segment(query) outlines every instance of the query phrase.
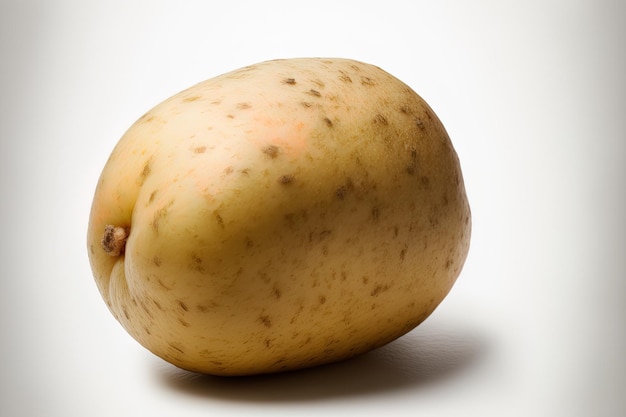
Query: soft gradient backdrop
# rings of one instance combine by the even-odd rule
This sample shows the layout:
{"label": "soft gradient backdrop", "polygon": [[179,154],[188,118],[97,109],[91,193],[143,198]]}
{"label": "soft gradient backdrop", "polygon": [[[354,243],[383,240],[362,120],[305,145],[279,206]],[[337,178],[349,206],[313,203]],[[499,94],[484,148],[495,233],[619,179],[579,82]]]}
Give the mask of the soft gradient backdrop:
{"label": "soft gradient backdrop", "polygon": [[[498,416],[626,416],[626,307],[626,41],[626,3],[616,0],[440,1],[225,1],[1,1],[0,6],[0,249],[0,415],[12,417],[302,415],[377,415]],[[396,342],[353,361],[297,373],[258,378],[226,379],[193,376],[171,367],[140,347],[114,320],[99,296],[88,265],[85,238],[91,199],[100,171],[115,143],[138,117],[163,99],[201,80],[262,60],[305,56],[351,57],[377,65],[406,82],[429,102],[446,126],[460,156],[473,214],[473,241],[466,267],[448,298],[424,324]]]}

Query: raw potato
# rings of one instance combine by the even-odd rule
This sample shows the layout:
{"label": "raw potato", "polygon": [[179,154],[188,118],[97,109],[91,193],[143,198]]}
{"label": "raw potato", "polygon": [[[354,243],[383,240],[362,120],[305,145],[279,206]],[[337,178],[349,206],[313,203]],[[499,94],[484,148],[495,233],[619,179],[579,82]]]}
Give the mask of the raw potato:
{"label": "raw potato", "polygon": [[453,286],[465,260],[470,242],[470,213],[458,159],[442,124],[426,103],[404,83],[375,66],[351,60],[302,58],[270,61],[249,66],[200,83],[162,102],[139,119],[123,136],[107,162],[96,189],[88,229],[88,250],[98,288],[114,316],[139,343],[165,360],[187,370],[220,375],[260,374],[302,368],[345,359],[388,343],[414,328],[433,311]]}

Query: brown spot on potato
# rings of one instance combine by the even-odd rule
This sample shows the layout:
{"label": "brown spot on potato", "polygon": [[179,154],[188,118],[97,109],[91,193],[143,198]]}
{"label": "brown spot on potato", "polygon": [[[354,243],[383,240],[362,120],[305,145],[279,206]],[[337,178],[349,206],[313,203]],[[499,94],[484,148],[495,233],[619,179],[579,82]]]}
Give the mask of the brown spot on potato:
{"label": "brown spot on potato", "polygon": [[318,87],[322,89],[326,86],[325,85],[322,81],[318,79],[315,79],[311,81]]}
{"label": "brown spot on potato", "polygon": [[371,78],[370,77],[362,76],[360,79],[361,84],[367,86],[373,86],[375,85],[375,81]]}
{"label": "brown spot on potato", "polygon": [[273,325],[272,324],[270,317],[267,315],[260,315],[258,318],[259,322],[263,324],[265,327],[269,328]]}
{"label": "brown spot on potato", "polygon": [[388,121],[386,117],[383,115],[379,113],[380,114],[376,114],[374,118],[374,123],[380,124],[386,126],[388,125]]}
{"label": "brown spot on potato", "polygon": [[138,122],[143,123],[148,123],[154,120],[156,118],[149,112],[147,112],[138,119]]}
{"label": "brown spot on potato", "polygon": [[227,115],[226,117],[230,119],[234,119],[236,117],[232,114],[227,114]]}
{"label": "brown spot on potato", "polygon": [[236,108],[240,110],[250,109],[251,107],[251,105],[249,103],[245,102],[241,102],[236,104]]}
{"label": "brown spot on potato", "polygon": [[154,200],[157,194],[158,190],[154,190],[150,195],[149,198],[148,203],[151,204]]}
{"label": "brown spot on potato", "polygon": [[386,285],[378,284],[372,290],[370,294],[371,296],[375,297],[382,293],[386,291],[390,288],[389,285],[385,284]]}
{"label": "brown spot on potato", "polygon": [[409,163],[406,168],[406,172],[410,175],[414,175],[417,169],[417,152],[414,148],[411,151],[411,159]]}
{"label": "brown spot on potato", "polygon": [[181,345],[179,344],[172,343],[168,343],[168,346],[172,349],[180,354],[184,354],[185,353]]}
{"label": "brown spot on potato", "polygon": [[182,310],[186,312],[189,311],[188,306],[181,300],[177,300],[177,303]]}
{"label": "brown spot on potato", "polygon": [[371,216],[374,221],[377,221],[380,217],[380,208],[376,206],[374,207],[373,207],[371,212]]}
{"label": "brown spot on potato", "polygon": [[234,168],[231,166],[229,166],[225,168],[223,172],[224,172],[225,175],[228,175],[234,172]]}
{"label": "brown spot on potato", "polygon": [[172,199],[170,202],[162,207],[156,211],[150,224],[151,227],[154,233],[158,235],[160,226],[162,221],[168,216],[169,212],[169,208],[174,203]]}
{"label": "brown spot on potato", "polygon": [[324,121],[328,127],[332,127],[333,126],[333,122],[327,117],[326,118],[325,116]]}
{"label": "brown spot on potato", "polygon": [[213,213],[215,219],[218,225],[222,228],[226,227],[225,226],[225,223],[222,217],[218,211],[216,209]]}
{"label": "brown spot on potato", "polygon": [[274,159],[279,155],[280,149],[278,146],[274,145],[268,145],[264,147],[263,146],[262,151],[263,153],[272,159]]}
{"label": "brown spot on potato", "polygon": [[147,317],[153,318],[152,312],[151,311],[145,303],[145,301],[144,300],[140,300],[140,304],[145,313],[149,316]]}
{"label": "brown spot on potato", "polygon": [[200,146],[192,148],[192,152],[196,154],[201,154],[206,152],[207,147],[205,146]]}
{"label": "brown spot on potato", "polygon": [[408,249],[406,245],[401,249],[400,254],[400,259],[402,262],[405,258],[407,250]]}
{"label": "brown spot on potato", "polygon": [[200,272],[204,272],[204,266],[202,265],[203,261],[202,258],[195,253],[192,252],[190,255],[191,259],[191,263],[189,266],[190,269]]}
{"label": "brown spot on potato", "polygon": [[139,176],[139,185],[143,185],[143,184],[152,171],[151,163],[151,159],[147,161],[146,161],[141,172]]}
{"label": "brown spot on potato", "polygon": [[283,185],[288,185],[294,182],[295,178],[295,176],[291,174],[287,174],[283,175],[278,178],[278,182]]}
{"label": "brown spot on potato", "polygon": [[162,259],[160,257],[156,256],[153,259],[153,264],[158,267],[160,267],[162,263]]}
{"label": "brown spot on potato", "polygon": [[414,123],[421,131],[425,131],[426,127],[424,123],[421,118],[417,117],[414,118]]}
{"label": "brown spot on potato", "polygon": [[275,285],[272,289],[272,293],[275,299],[280,299],[282,295],[282,291],[276,286]]}
{"label": "brown spot on potato", "polygon": [[200,96],[197,95],[193,96],[187,97],[182,100],[182,102],[191,102],[199,100],[202,97]]}
{"label": "brown spot on potato", "polygon": [[326,303],[326,297],[324,295],[320,295],[318,299],[320,305],[322,305]]}
{"label": "brown spot on potato", "polygon": [[345,83],[352,83],[352,79],[343,71],[340,71],[340,73],[339,80]]}
{"label": "brown spot on potato", "polygon": [[321,93],[318,91],[314,89],[310,89],[304,94],[310,95],[316,97],[321,97]]}
{"label": "brown spot on potato", "polygon": [[312,103],[308,102],[300,102],[300,105],[306,108],[310,108],[312,105]]}
{"label": "brown spot on potato", "polygon": [[158,284],[165,290],[167,291],[171,291],[173,288],[173,287],[166,285],[160,278],[158,279],[157,280]]}
{"label": "brown spot on potato", "polygon": [[281,81],[282,84],[290,85],[294,85],[296,84],[296,80],[293,78],[286,78]]}

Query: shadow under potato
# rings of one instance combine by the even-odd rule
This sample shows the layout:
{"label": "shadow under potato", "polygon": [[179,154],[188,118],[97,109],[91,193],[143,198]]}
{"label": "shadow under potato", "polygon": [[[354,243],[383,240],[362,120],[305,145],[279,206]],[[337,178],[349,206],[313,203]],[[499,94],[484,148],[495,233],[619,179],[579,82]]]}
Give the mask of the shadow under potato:
{"label": "shadow under potato", "polygon": [[258,402],[301,402],[343,397],[371,395],[435,384],[447,378],[460,375],[478,361],[486,352],[487,344],[483,338],[466,330],[434,328],[423,324],[415,330],[387,345],[355,358],[341,362],[297,371],[265,375],[237,377],[221,377],[191,373],[161,362],[155,369],[158,378],[167,388],[191,395],[215,399]]}

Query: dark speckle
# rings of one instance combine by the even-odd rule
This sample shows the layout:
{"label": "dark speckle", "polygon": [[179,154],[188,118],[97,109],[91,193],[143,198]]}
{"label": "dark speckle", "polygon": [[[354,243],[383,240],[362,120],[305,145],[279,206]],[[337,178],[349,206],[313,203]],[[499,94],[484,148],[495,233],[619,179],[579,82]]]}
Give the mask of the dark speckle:
{"label": "dark speckle", "polygon": [[207,147],[205,146],[198,146],[200,147],[196,147],[192,148],[192,152],[196,154],[201,154],[206,152]]}
{"label": "dark speckle", "polygon": [[309,108],[313,105],[309,102],[301,102],[300,105],[306,108]]}
{"label": "dark speckle", "polygon": [[152,229],[155,234],[158,234],[160,225],[162,220],[167,217],[168,213],[168,208],[173,204],[173,200],[166,204],[168,205],[162,207],[158,210],[155,212],[154,216],[150,225]]}
{"label": "dark speckle", "polygon": [[377,284],[372,290],[370,294],[371,296],[375,297],[379,295],[379,294],[388,290],[389,289],[389,285],[385,284],[386,285]]}
{"label": "dark speckle", "polygon": [[184,98],[182,101],[185,102],[191,102],[199,100],[202,97],[195,95],[197,96],[192,96]]}
{"label": "dark speckle", "polygon": [[278,146],[274,145],[267,145],[269,146],[265,146],[262,150],[262,152],[268,156],[273,159],[277,157],[279,153],[280,148]]}
{"label": "dark speckle", "polygon": [[374,86],[375,84],[374,80],[368,77],[362,76],[360,80],[362,85],[369,86]]}
{"label": "dark speckle", "polygon": [[160,267],[162,263],[162,261],[160,257],[156,256],[153,258],[153,262],[155,266]]}
{"label": "dark speckle", "polygon": [[385,125],[385,126],[388,125],[388,121],[386,117],[384,115],[380,114],[376,114],[375,119],[374,117],[374,122],[378,124]]}
{"label": "dark speckle", "polygon": [[142,185],[150,174],[152,170],[151,165],[151,160],[148,160],[145,164],[140,174],[139,181],[140,185]]}
{"label": "dark speckle", "polygon": [[184,354],[184,350],[181,348],[179,344],[169,343],[168,345],[175,351],[181,354]]}
{"label": "dark speckle", "polygon": [[415,117],[414,120],[415,125],[422,131],[423,131],[426,129],[425,125],[422,120],[418,117]]}
{"label": "dark speckle", "polygon": [[406,168],[406,172],[410,175],[412,175],[416,172],[417,168],[417,152],[414,148],[411,151],[411,159],[409,163]]}
{"label": "dark speckle", "polygon": [[286,78],[282,80],[282,84],[290,85],[294,85],[296,84],[296,80],[293,78]]}
{"label": "dark speckle", "polygon": [[332,127],[333,126],[333,122],[328,118],[326,117],[325,116],[324,121],[328,127]]}
{"label": "dark speckle", "polygon": [[243,110],[251,108],[251,106],[250,104],[245,102],[241,102],[236,104],[237,109]]}
{"label": "dark speckle", "polygon": [[195,253],[191,253],[191,260],[190,269],[200,272],[204,272],[204,267],[202,264],[202,258],[196,254]]}
{"label": "dark speckle", "polygon": [[342,187],[337,188],[335,192],[336,197],[341,200],[344,200],[345,197],[347,192],[347,188],[344,186],[340,186]]}
{"label": "dark speckle", "polygon": [[318,91],[314,89],[311,89],[307,91],[306,94],[309,95],[317,97],[321,97],[321,93]]}
{"label": "dark speckle", "polygon": [[322,305],[326,303],[326,297],[324,295],[320,295],[322,296],[319,296],[319,304]]}
{"label": "dark speckle", "polygon": [[186,312],[189,311],[188,306],[181,300],[177,300],[177,302],[179,306],[182,310]]}
{"label": "dark speckle", "polygon": [[224,228],[225,224],[223,219],[221,215],[220,215],[218,211],[214,211],[214,216],[217,222],[220,227]]}
{"label": "dark speckle", "polygon": [[341,71],[340,72],[339,80],[345,83],[351,83],[352,81],[352,80],[345,72]]}
{"label": "dark speckle", "polygon": [[288,185],[292,183],[295,179],[294,175],[290,174],[286,174],[279,177],[278,182],[283,185]]}
{"label": "dark speckle", "polygon": [[282,293],[280,289],[278,287],[274,286],[272,290],[272,291],[273,296],[277,299],[280,299],[282,295]]}
{"label": "dark speckle", "polygon": [[380,209],[377,207],[373,207],[371,213],[372,218],[375,222],[376,221],[380,218]]}
{"label": "dark speckle", "polygon": [[258,319],[265,327],[269,328],[273,325],[272,324],[270,317],[267,315],[260,315]]}

